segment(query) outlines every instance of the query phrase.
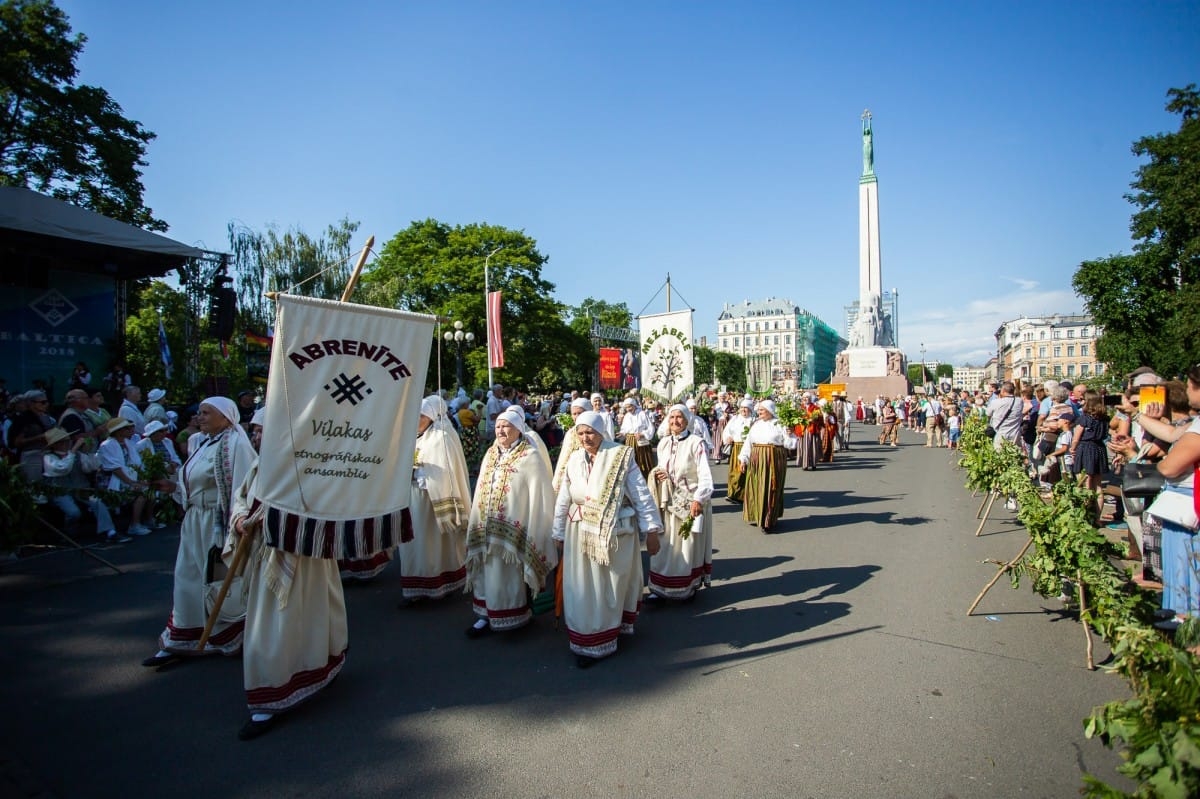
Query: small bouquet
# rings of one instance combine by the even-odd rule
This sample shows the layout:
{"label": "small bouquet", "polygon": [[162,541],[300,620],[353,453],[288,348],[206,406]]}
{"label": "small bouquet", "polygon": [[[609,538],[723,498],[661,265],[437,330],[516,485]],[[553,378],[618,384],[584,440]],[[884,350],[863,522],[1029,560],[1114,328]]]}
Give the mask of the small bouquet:
{"label": "small bouquet", "polygon": [[559,413],[555,417],[560,427],[564,432],[570,430],[574,425],[574,417],[569,413]]}
{"label": "small bouquet", "polygon": [[681,539],[686,540],[689,538],[694,526],[696,517],[689,516],[686,520],[683,521],[679,530],[679,535]]}

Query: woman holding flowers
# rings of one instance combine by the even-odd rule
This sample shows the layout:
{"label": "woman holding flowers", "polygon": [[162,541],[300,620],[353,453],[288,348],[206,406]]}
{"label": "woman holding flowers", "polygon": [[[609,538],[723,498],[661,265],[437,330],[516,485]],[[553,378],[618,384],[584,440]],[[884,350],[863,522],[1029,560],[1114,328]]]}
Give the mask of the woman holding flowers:
{"label": "woman holding flowers", "polygon": [[678,404],[669,408],[666,421],[668,434],[658,443],[657,465],[652,474],[652,484],[664,523],[664,533],[660,538],[661,549],[650,560],[649,599],[663,598],[690,600],[701,586],[710,584],[712,564],[712,514],[710,501],[713,491],[713,482],[705,442],[692,431],[691,413],[685,405]]}

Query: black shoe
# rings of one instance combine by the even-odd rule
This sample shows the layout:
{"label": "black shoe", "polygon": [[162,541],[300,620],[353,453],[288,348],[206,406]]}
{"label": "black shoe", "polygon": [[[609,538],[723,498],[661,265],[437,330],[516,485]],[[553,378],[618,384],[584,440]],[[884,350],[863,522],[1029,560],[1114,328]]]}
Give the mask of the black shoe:
{"label": "black shoe", "polygon": [[156,654],[143,660],[141,665],[145,667],[155,667],[162,666],[177,660],[180,656],[174,653],[169,652],[164,654]]}
{"label": "black shoe", "polygon": [[247,721],[238,732],[238,740],[251,740],[260,736],[268,732],[274,725],[279,717],[275,714],[264,720],[257,721],[252,718]]}
{"label": "black shoe", "polygon": [[492,631],[490,624],[483,627],[476,627],[474,624],[466,629],[465,633],[468,638],[474,639],[482,637],[488,634]]}
{"label": "black shoe", "polygon": [[599,659],[584,655],[576,655],[576,664],[579,669],[587,669],[594,665],[598,662]]}

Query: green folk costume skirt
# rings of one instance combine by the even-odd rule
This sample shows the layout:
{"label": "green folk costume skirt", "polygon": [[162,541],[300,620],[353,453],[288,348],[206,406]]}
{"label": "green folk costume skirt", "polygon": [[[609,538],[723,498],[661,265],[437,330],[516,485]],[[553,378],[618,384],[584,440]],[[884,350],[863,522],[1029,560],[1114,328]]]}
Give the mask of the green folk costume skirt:
{"label": "green folk costume skirt", "polygon": [[743,513],[744,520],[754,526],[758,526],[765,532],[770,531],[779,519],[783,507],[785,482],[787,470],[787,457],[784,447],[770,444],[754,444],[745,473]]}
{"label": "green folk costume skirt", "polygon": [[730,501],[743,502],[745,472],[743,471],[739,456],[743,444],[739,442],[732,442],[730,446],[729,463],[727,482],[727,497]]}

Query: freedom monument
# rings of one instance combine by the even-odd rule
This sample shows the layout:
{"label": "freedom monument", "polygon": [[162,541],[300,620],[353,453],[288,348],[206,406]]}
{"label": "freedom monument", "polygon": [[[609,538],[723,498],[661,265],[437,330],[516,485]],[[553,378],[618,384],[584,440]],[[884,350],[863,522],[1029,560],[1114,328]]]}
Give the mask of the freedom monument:
{"label": "freedom monument", "polygon": [[908,393],[905,359],[899,348],[884,345],[893,339],[883,312],[879,226],[878,183],[874,170],[873,133],[869,109],[862,114],[863,172],[859,180],[859,257],[860,263],[859,312],[849,332],[849,347],[837,355],[834,381],[845,383],[847,396],[853,399],[859,396],[869,399],[881,394],[891,397]]}

